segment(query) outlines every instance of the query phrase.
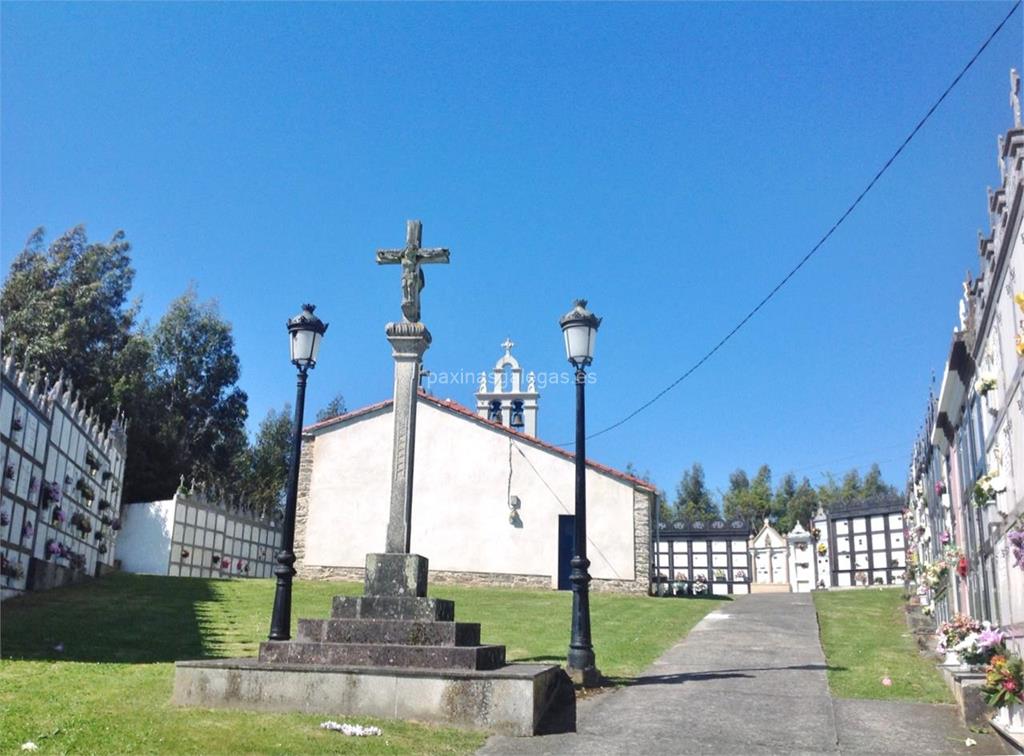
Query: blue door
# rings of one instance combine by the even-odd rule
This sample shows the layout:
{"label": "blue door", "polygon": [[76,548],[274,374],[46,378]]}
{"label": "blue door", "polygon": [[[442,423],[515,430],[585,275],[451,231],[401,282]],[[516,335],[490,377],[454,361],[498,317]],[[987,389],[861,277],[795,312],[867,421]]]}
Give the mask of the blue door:
{"label": "blue door", "polygon": [[558,540],[558,590],[571,590],[571,584],[569,579],[571,571],[571,560],[574,552],[575,538],[575,515],[559,515]]}

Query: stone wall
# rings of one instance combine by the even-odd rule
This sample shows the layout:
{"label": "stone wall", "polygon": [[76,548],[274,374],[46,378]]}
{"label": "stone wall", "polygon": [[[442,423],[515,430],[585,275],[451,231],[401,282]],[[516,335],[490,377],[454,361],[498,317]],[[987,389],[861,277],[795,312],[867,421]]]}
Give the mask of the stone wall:
{"label": "stone wall", "polygon": [[602,581],[612,583],[630,583],[632,587],[619,589],[645,593],[649,591],[651,573],[652,519],[655,503],[655,495],[652,491],[636,488],[633,493],[634,503],[633,507],[634,525],[634,555],[635,569],[633,581]]}
{"label": "stone wall", "polygon": [[[315,436],[304,434],[302,438],[297,494],[293,552],[296,559],[294,566],[299,576],[309,579],[323,579],[312,574],[321,568],[312,568],[306,575],[305,556],[306,532],[309,514],[310,488],[313,468]],[[336,579],[350,579],[338,577]]]}
{"label": "stone wall", "polygon": [[[543,589],[550,591],[552,576],[472,572],[430,571],[429,582],[433,585],[453,585]],[[298,578],[306,580],[363,582],[365,577],[365,568],[312,566],[297,566]],[[595,592],[647,593],[647,584],[638,581],[618,580],[592,580],[591,590]]]}

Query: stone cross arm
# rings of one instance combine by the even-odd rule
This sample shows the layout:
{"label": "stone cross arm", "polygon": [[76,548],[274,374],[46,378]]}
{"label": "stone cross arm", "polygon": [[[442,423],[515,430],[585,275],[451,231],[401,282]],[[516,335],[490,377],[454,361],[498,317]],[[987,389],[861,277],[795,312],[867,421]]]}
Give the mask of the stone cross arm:
{"label": "stone cross arm", "polygon": [[408,322],[420,322],[420,293],[425,284],[425,278],[420,266],[424,264],[445,264],[449,262],[450,252],[447,248],[422,248],[422,222],[410,219],[407,223],[407,235],[406,246],[401,249],[379,249],[376,253],[377,264],[400,264],[402,268],[402,312]]}
{"label": "stone cross arm", "polygon": [[422,248],[422,223],[417,220],[409,220],[407,224],[407,239],[405,248],[399,249],[378,249],[376,255],[377,264],[399,264],[404,261],[415,264],[442,263],[448,263],[450,258],[450,251],[446,248]]}

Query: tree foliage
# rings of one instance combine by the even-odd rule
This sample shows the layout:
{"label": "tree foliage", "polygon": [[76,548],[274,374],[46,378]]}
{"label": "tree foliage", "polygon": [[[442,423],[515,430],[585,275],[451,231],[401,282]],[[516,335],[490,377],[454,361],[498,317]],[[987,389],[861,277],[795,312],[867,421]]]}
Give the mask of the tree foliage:
{"label": "tree foliage", "polygon": [[3,312],[5,344],[19,362],[44,369],[51,377],[63,372],[99,417],[108,423],[121,405],[130,422],[124,495],[126,502],[166,498],[174,491],[182,474],[219,482],[239,481],[243,476],[247,441],[244,430],[248,397],[237,385],[240,369],[229,324],[220,317],[214,302],[200,303],[193,288],[173,302],[154,330],[136,324],[139,303],[126,304],[134,278],[129,242],[119,230],[108,243],[89,243],[84,227],[78,225],[46,246],[43,229],[36,230],[14,262],[0,292],[0,308]]}
{"label": "tree foliage", "polygon": [[772,492],[771,471],[769,465],[762,465],[753,479],[749,478],[744,470],[738,469],[731,474],[729,489],[723,497],[723,510],[727,519],[731,520],[738,519],[747,523],[752,527],[757,528],[764,518],[772,514],[773,497]]}
{"label": "tree foliage", "polygon": [[18,359],[55,377],[62,372],[81,393],[88,405],[106,421],[113,419],[117,407],[110,399],[118,395],[118,384],[124,380],[129,366],[122,364],[122,355],[132,338],[139,305],[125,306],[135,273],[130,262],[130,246],[121,230],[107,243],[89,243],[83,226],[76,226],[46,246],[42,227],[36,230],[29,238],[22,252],[13,260],[9,274],[0,293],[0,306],[4,319],[5,348],[12,349]]}
{"label": "tree foliage", "polygon": [[316,421],[320,422],[343,415],[347,412],[344,396],[339,392],[323,407],[316,413]]}
{"label": "tree foliage", "polygon": [[699,462],[694,462],[690,469],[685,471],[677,487],[674,505],[674,518],[689,522],[710,522],[718,518],[719,514],[718,507],[706,485],[703,467]]}
{"label": "tree foliage", "polygon": [[229,324],[221,318],[215,301],[200,302],[193,286],[173,301],[153,332],[138,335],[147,345],[138,345],[138,362],[149,373],[133,387],[134,397],[127,400],[132,421],[124,496],[129,502],[164,498],[174,490],[181,475],[238,485],[245,476],[244,456],[247,446],[244,424],[247,417],[247,395],[236,385],[241,372]]}
{"label": "tree foliage", "polygon": [[279,411],[270,409],[260,424],[255,440],[245,455],[243,487],[248,501],[262,515],[269,515],[283,511],[283,503],[291,446],[293,426],[292,409],[288,403]]}

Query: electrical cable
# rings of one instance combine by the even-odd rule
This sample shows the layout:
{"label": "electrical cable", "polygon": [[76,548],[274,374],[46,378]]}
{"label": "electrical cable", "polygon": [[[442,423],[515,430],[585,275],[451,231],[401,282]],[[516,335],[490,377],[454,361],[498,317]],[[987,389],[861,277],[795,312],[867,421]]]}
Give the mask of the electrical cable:
{"label": "electrical cable", "polygon": [[[1020,6],[1023,0],[1017,0],[1011,9],[929,109],[895,151],[875,174],[868,184],[829,229],[786,275],[721,340],[680,376],[646,402],[620,420],[586,437],[592,439],[618,428],[654,404],[662,397],[681,383],[713,356],[769,302],[811,258],[818,251],[868,194],[974,64]],[[568,448],[574,445],[574,441],[560,445]]]}

